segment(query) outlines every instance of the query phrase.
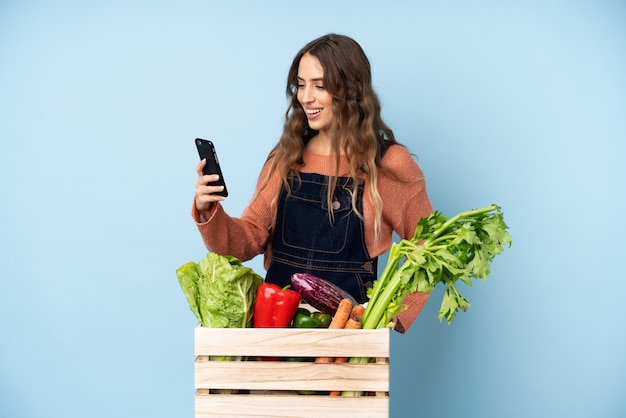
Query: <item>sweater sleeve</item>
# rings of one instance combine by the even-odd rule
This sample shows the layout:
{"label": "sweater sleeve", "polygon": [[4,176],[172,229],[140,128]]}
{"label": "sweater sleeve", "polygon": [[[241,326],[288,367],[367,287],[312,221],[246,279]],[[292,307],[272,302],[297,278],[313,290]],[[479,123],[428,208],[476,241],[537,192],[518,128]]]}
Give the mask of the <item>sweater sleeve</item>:
{"label": "sweater sleeve", "polygon": [[231,255],[243,261],[249,260],[260,254],[268,254],[275,214],[272,203],[277,189],[280,185],[278,176],[273,176],[265,187],[262,187],[262,181],[267,173],[267,164],[259,178],[254,196],[248,204],[240,218],[233,217],[227,214],[220,203],[214,203],[208,212],[207,219],[201,216],[196,207],[194,202],[191,214],[197,226],[207,250],[223,255]]}
{"label": "sweater sleeve", "polygon": [[[383,216],[392,223],[394,231],[403,239],[412,239],[417,224],[420,219],[429,215],[433,209],[427,193],[424,175],[421,169],[410,153],[402,146],[396,145],[389,148],[383,160],[384,167],[394,175],[386,175],[379,186],[383,204]],[[405,334],[421,312],[429,298],[429,294],[415,292],[407,296],[404,300],[405,310],[398,315],[394,330]]]}
{"label": "sweater sleeve", "polygon": [[421,218],[429,215],[433,210],[426,188],[426,184],[424,174],[414,158],[407,149],[399,145],[393,145],[388,150],[383,159],[383,167],[392,174],[383,175],[379,183],[379,189],[383,203],[383,215],[392,225],[394,231],[403,239],[409,239],[413,237],[418,222]]}

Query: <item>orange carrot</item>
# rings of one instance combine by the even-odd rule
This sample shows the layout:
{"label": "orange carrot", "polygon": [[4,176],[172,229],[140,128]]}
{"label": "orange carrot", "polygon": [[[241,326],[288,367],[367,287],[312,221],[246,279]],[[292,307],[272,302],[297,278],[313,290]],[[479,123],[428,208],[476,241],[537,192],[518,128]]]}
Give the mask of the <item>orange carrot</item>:
{"label": "orange carrot", "polygon": [[[352,302],[348,299],[343,298],[340,302],[331,322],[328,328],[331,329],[343,329],[349,319],[353,306]],[[317,357],[315,361],[317,363],[332,363],[335,359],[332,357]]]}
{"label": "orange carrot", "polygon": [[352,302],[348,299],[342,299],[339,304],[334,316],[328,328],[331,329],[340,329],[344,328],[346,323],[350,317],[353,306]]}
{"label": "orange carrot", "polygon": [[[362,329],[360,321],[358,321],[354,319],[348,319],[344,328],[345,329]],[[348,361],[350,359],[347,357],[336,357],[334,361],[336,363],[344,363]]]}
{"label": "orange carrot", "polygon": [[346,323],[345,327],[343,328],[348,329],[362,329],[361,322],[355,319],[349,319]]}
{"label": "orange carrot", "polygon": [[350,316],[351,319],[355,319],[359,321],[364,312],[365,308],[363,305],[360,304],[353,306]]}
{"label": "orange carrot", "polygon": [[[350,317],[345,324],[344,329],[362,329],[360,318],[362,311],[361,309],[361,313],[359,313],[358,307],[362,305],[357,305],[352,308]],[[334,361],[336,363],[345,363],[349,361],[349,357],[336,357]],[[329,393],[330,396],[341,396],[342,391],[334,390]],[[351,315],[354,314],[354,317]]]}

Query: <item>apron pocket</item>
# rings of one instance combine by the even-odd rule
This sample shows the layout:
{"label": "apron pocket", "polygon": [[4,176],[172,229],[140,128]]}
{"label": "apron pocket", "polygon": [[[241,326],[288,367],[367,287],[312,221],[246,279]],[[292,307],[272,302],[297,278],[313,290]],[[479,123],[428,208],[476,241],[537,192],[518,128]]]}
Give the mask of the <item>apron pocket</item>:
{"label": "apron pocket", "polygon": [[323,253],[339,253],[346,247],[350,222],[354,217],[350,216],[352,212],[351,203],[348,196],[341,196],[333,200],[332,205],[334,218],[331,220],[325,199],[322,201],[294,195],[285,197],[285,212],[290,214],[282,218],[282,238],[283,244],[297,249]]}

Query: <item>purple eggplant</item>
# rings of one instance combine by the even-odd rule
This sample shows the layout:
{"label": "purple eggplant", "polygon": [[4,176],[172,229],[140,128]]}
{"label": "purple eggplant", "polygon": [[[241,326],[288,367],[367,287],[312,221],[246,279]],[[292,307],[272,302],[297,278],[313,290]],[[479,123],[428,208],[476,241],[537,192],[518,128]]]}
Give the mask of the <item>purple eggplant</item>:
{"label": "purple eggplant", "polygon": [[344,290],[333,283],[326,280],[307,273],[294,273],[291,278],[293,289],[301,293],[303,299],[314,308],[322,312],[334,315],[342,299],[349,299],[354,305],[358,304],[354,297]]}

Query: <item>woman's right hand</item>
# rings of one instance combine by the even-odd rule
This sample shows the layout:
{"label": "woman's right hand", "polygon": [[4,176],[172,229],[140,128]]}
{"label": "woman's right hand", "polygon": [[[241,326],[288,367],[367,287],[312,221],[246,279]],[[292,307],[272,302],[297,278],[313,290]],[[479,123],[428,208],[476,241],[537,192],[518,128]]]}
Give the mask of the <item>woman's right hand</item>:
{"label": "woman's right hand", "polygon": [[217,181],[220,178],[218,174],[203,175],[203,170],[206,163],[206,159],[202,159],[195,169],[198,175],[198,179],[195,185],[195,204],[198,211],[202,213],[208,210],[212,203],[222,201],[226,198],[222,196],[215,193],[223,191],[223,186],[211,186],[206,184]]}

